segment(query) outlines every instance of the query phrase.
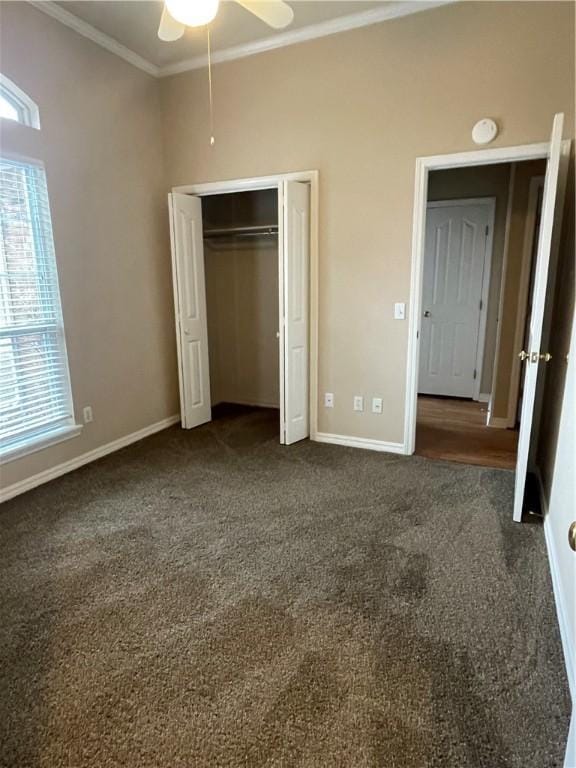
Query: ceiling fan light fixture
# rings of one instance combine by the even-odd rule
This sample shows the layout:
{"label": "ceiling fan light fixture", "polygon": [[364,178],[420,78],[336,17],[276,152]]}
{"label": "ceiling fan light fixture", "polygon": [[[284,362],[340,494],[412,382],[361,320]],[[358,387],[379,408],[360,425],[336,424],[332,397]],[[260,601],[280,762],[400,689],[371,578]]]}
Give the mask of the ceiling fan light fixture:
{"label": "ceiling fan light fixture", "polygon": [[204,26],[210,23],[215,17],[218,11],[219,4],[219,0],[166,0],[166,7],[170,15],[177,21],[190,27]]}

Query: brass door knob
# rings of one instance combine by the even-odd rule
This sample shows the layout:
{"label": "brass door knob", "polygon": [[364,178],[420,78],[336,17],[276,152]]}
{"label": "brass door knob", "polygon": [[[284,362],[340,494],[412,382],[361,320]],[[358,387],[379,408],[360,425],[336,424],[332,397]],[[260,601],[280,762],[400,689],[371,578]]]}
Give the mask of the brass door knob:
{"label": "brass door knob", "polygon": [[539,355],[539,359],[545,362],[549,362],[552,358],[552,356],[548,351],[547,353]]}
{"label": "brass door knob", "polygon": [[570,548],[574,551],[576,551],[576,520],[570,526],[568,532],[568,540]]}
{"label": "brass door knob", "polygon": [[529,358],[530,354],[527,352],[523,350],[518,354],[519,359],[523,361]]}

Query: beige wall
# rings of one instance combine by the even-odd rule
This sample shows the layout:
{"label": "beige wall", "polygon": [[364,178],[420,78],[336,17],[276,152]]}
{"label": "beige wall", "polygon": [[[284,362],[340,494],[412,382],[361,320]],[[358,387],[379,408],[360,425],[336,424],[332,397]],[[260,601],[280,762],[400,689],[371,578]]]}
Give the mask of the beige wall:
{"label": "beige wall", "polygon": [[487,395],[491,394],[497,330],[498,312],[506,227],[508,192],[511,164],[494,165],[444,170],[432,172],[429,177],[428,200],[433,201],[477,197],[493,197],[496,201],[495,219],[489,297],[487,307],[486,333],[480,392]]}
{"label": "beige wall", "polygon": [[529,197],[530,184],[533,177],[545,175],[546,161],[539,160],[530,162],[517,163],[513,187],[506,266],[506,272],[504,280],[504,291],[496,378],[492,401],[492,417],[507,419],[512,370],[520,350],[515,348],[515,335],[518,313],[526,309],[519,306],[519,286],[526,231],[526,219]]}
{"label": "beige wall", "polygon": [[[474,149],[470,134],[474,121],[487,115],[497,119],[502,130],[493,147],[548,140],[554,112],[565,111],[568,136],[574,124],[574,7],[570,2],[458,3],[389,22],[214,66],[216,145],[210,149],[205,69],[182,74],[161,81],[168,182],[172,185],[309,169],[320,169],[319,358],[320,399],[324,390],[336,393],[334,409],[319,408],[319,427],[322,431],[396,442],[403,440],[407,337],[407,321],[393,321],[393,303],[409,299],[410,261],[415,157]],[[383,415],[352,412],[353,394],[384,397]]]}
{"label": "beige wall", "polygon": [[279,349],[277,336],[279,311],[278,278],[278,254],[277,239],[261,238],[221,247],[205,245],[205,260],[211,390],[212,403],[227,402],[279,407]]}
{"label": "beige wall", "polygon": [[84,427],[82,436],[2,466],[2,486],[6,486],[178,413],[169,245],[163,168],[158,82],[25,3],[2,3],[1,50],[0,69],[39,104],[42,127],[40,132],[2,120],[2,150],[42,159],[46,166],[75,408],[79,420],[85,405],[93,406],[94,422]]}

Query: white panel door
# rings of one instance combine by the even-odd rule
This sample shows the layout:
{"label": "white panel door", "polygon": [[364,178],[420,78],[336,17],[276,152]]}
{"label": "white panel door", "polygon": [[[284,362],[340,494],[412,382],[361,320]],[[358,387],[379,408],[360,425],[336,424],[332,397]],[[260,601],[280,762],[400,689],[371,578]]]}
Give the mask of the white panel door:
{"label": "white panel door", "polygon": [[201,200],[197,197],[176,193],[170,194],[172,252],[174,283],[182,424],[183,428],[192,428],[211,420],[211,413],[205,280]]}
{"label": "white panel door", "polygon": [[427,211],[423,276],[422,312],[419,381],[418,393],[425,394],[472,398],[475,392],[475,378],[481,374],[476,370],[484,270],[492,208],[490,203],[472,203],[468,204],[429,204]]}
{"label": "white panel door", "polygon": [[564,118],[564,114],[557,114],[554,119],[545,179],[536,262],[534,270],[534,282],[527,350],[528,356],[525,361],[525,366],[515,483],[515,490],[513,520],[521,522],[532,435],[540,355],[546,353],[541,348],[545,308],[553,240],[554,233],[556,241],[561,224],[562,210],[563,206],[557,203],[562,152],[562,135]]}
{"label": "white panel door", "polygon": [[309,185],[299,182],[284,182],[283,189],[284,206],[283,227],[283,299],[282,303],[283,323],[283,392],[281,417],[284,424],[284,444],[291,444],[309,436],[309,276],[310,216]]}

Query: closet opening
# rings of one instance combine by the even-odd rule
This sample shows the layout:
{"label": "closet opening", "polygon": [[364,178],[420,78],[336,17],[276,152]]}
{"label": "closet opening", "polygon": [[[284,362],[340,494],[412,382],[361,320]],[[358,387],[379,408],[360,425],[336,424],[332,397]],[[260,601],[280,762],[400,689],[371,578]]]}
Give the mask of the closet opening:
{"label": "closet opening", "polygon": [[280,424],[280,332],[278,217],[278,194],[275,188],[209,196],[203,199],[202,204],[211,406],[213,419],[219,414],[242,413],[248,408],[268,409],[267,416]]}
{"label": "closet opening", "polygon": [[311,366],[311,332],[310,313],[311,251],[316,255],[317,237],[311,230],[311,188],[317,178],[315,172],[307,172],[302,180],[296,175],[238,182],[224,182],[176,188],[169,197],[174,291],[182,426],[187,429],[200,426],[222,414],[245,413],[247,409],[259,409],[260,416],[278,426],[279,442],[289,445],[310,436]]}

